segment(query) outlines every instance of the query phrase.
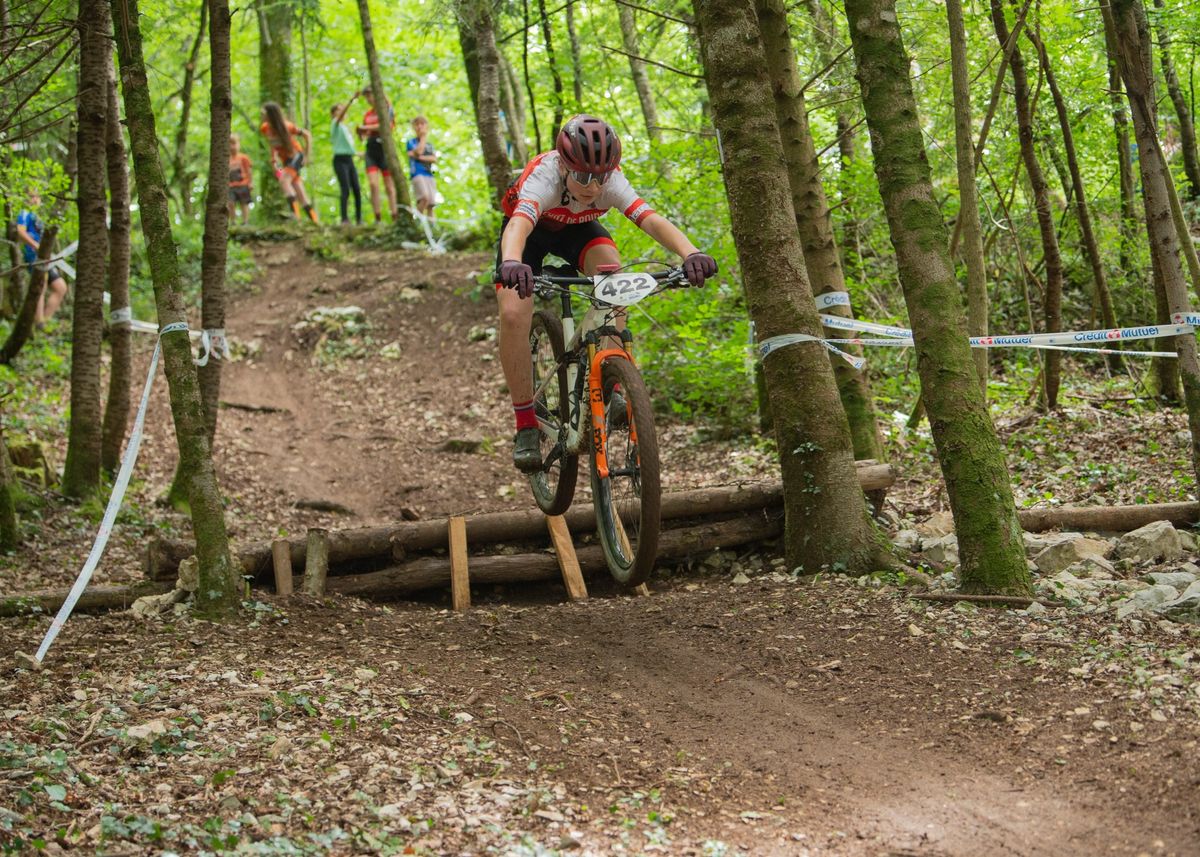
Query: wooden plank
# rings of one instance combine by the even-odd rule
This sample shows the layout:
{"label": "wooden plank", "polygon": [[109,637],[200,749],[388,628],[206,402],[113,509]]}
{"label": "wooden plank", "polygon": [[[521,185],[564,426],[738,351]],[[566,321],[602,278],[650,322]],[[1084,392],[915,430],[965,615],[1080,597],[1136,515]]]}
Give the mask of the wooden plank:
{"label": "wooden plank", "polygon": [[471,607],[466,534],[466,518],[461,516],[454,516],[449,519],[448,531],[451,574],[452,606],[455,611],[465,611]]}
{"label": "wooden plank", "polygon": [[588,594],[567,524],[563,516],[547,516],[546,521],[562,575],[570,600],[574,601],[587,599]]}
{"label": "wooden plank", "polygon": [[293,571],[291,559],[291,548],[288,540],[280,539],[272,542],[272,554],[275,589],[277,596],[288,597],[293,594]]}

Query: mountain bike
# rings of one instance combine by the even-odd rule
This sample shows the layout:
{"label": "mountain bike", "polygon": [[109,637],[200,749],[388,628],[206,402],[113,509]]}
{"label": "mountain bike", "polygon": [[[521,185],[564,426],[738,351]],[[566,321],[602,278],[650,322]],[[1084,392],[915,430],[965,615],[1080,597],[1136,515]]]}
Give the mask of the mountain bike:
{"label": "mountain bike", "polygon": [[[605,271],[593,277],[536,275],[534,292],[541,298],[560,297],[561,315],[542,309],[534,313],[530,337],[535,409],[541,434],[542,468],[528,476],[536,503],[546,515],[560,515],[571,505],[577,487],[579,455],[590,454],[592,495],[598,535],[610,573],[620,583],[633,587],[647,579],[656,559],[660,524],[661,489],[658,450],[650,398],[633,358],[632,333],[615,325],[624,308],[665,289],[688,287],[681,268],[656,273]],[[577,326],[572,298],[591,304]]]}

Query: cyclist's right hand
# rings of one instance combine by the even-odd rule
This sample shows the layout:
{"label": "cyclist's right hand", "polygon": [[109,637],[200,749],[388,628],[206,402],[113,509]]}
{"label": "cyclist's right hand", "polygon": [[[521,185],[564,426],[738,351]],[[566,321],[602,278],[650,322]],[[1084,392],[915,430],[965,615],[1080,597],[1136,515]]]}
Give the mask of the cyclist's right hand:
{"label": "cyclist's right hand", "polygon": [[534,290],[533,272],[530,266],[521,262],[512,260],[506,260],[501,263],[498,273],[499,280],[504,287],[516,290],[520,298],[525,299],[529,298]]}

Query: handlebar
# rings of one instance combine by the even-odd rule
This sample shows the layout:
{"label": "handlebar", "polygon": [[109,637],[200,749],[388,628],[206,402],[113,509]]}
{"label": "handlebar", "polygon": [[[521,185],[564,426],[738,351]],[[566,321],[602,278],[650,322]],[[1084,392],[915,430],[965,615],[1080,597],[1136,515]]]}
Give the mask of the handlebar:
{"label": "handlebar", "polygon": [[[591,286],[595,284],[594,278],[589,276],[556,276],[544,274],[534,275],[535,294],[542,297],[548,297],[554,294],[569,294],[584,298],[591,302],[600,304],[591,293],[571,288],[571,286]],[[660,283],[660,288],[651,293],[676,288],[686,288],[690,286],[682,267],[673,267],[664,271],[644,272]],[[622,271],[616,271],[613,275],[619,275]]]}

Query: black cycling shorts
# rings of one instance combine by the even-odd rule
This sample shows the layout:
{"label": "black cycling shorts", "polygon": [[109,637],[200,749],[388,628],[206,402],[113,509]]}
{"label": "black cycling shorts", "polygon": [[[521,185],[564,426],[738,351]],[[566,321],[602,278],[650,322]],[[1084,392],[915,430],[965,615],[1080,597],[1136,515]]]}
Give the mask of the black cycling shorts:
{"label": "black cycling shorts", "polygon": [[[546,256],[552,254],[565,260],[578,271],[582,271],[584,257],[587,251],[598,244],[605,244],[615,247],[615,243],[606,228],[597,220],[565,226],[561,229],[552,230],[539,225],[534,228],[526,242],[521,261],[530,266],[535,274],[541,274]],[[502,258],[499,244],[496,256],[496,267],[498,271]],[[501,224],[501,236],[510,219],[506,217]]]}
{"label": "black cycling shorts", "polygon": [[384,176],[390,176],[382,141],[380,137],[368,137],[366,142],[365,159],[367,172],[377,171],[382,172]]}

